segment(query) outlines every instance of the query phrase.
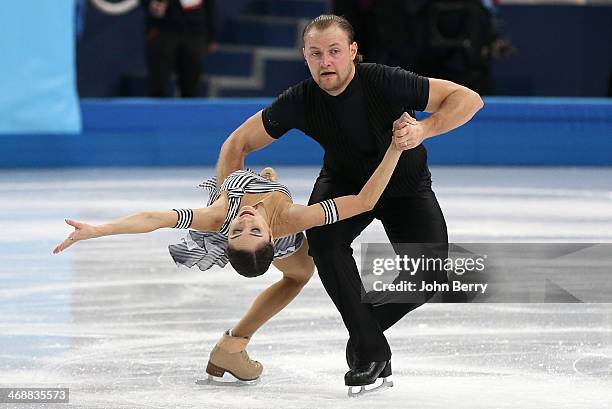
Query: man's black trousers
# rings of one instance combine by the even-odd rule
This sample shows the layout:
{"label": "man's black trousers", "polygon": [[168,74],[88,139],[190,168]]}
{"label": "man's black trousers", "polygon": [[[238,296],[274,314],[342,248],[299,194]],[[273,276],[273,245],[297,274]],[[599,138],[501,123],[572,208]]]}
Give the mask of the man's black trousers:
{"label": "man's black trousers", "polygon": [[[408,197],[381,199],[372,211],[329,225],[313,228],[307,231],[310,253],[317,267],[319,276],[327,292],[339,311],[346,326],[359,363],[390,360],[391,354],[389,345],[383,333],[406,314],[424,303],[433,293],[420,302],[404,303],[387,303],[376,305],[362,302],[362,284],[357,265],[354,259],[351,244],[375,218],[381,221],[390,243],[448,243],[447,229],[444,217],[433,191],[429,190],[419,193],[419,197]],[[310,197],[309,204],[345,195],[357,194],[354,189],[336,181],[323,172],[316,182]]]}
{"label": "man's black trousers", "polygon": [[207,39],[205,34],[171,32],[152,30],[147,34],[147,56],[149,96],[154,97],[174,97],[174,92],[170,87],[170,80],[174,71],[177,75],[177,83],[182,97],[195,97],[199,96],[200,79],[203,68],[203,62],[207,52]]}

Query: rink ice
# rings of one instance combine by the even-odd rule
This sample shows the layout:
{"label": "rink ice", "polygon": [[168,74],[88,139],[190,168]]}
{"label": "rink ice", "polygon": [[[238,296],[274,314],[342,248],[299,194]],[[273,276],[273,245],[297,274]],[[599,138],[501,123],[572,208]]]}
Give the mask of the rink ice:
{"label": "rink ice", "polygon": [[[346,398],[344,350],[347,335],[339,316],[316,275],[293,303],[254,335],[248,352],[265,366],[258,386],[226,388],[194,385],[197,378],[203,377],[208,354],[223,331],[233,325],[258,293],[281,276],[276,269],[257,279],[244,279],[229,269],[196,270],[176,267],[168,255],[167,245],[178,241],[184,232],[169,230],[141,236],[116,236],[80,243],[58,256],[50,251],[69,232],[64,217],[95,224],[137,211],[202,206],[206,196],[194,186],[213,172],[211,168],[172,169],[168,168],[28,171],[0,172],[0,386],[33,386],[70,387],[70,407],[105,408],[455,408],[612,408],[612,304],[428,304],[413,312],[386,333],[392,348],[395,388],[358,399]],[[432,168],[434,187],[447,220],[451,242],[612,242],[612,168]],[[289,186],[297,203],[305,203],[318,170],[312,168],[279,168],[280,180]],[[359,242],[385,242],[381,224],[374,222],[355,243],[355,256],[359,257]],[[14,407],[69,407],[65,405],[18,405]]]}

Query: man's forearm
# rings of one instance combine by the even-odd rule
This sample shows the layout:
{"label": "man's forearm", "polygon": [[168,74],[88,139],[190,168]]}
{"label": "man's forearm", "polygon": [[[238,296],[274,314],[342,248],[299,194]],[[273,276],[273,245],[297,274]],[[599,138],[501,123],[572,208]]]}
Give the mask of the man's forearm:
{"label": "man's forearm", "polygon": [[236,170],[243,169],[246,156],[253,151],[260,149],[274,141],[274,139],[268,135],[263,125],[262,118],[262,110],[252,116],[229,136],[227,140],[223,143],[219,156],[216,169],[217,187],[219,188],[227,176]]}
{"label": "man's forearm", "polygon": [[466,88],[455,91],[448,95],[441,104],[439,109],[421,122],[426,129],[425,138],[428,138],[442,134],[452,130],[466,123],[473,117],[476,112],[482,108],[484,104],[478,94]]}
{"label": "man's forearm", "polygon": [[244,160],[246,155],[242,149],[236,146],[229,138],[223,145],[220,151],[219,157],[216,168],[216,178],[217,188],[219,188],[227,176],[237,170],[244,168]]}

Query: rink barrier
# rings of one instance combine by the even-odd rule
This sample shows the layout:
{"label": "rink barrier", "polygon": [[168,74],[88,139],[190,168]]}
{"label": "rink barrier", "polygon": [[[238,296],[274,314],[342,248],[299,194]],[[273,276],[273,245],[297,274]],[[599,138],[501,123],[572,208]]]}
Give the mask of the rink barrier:
{"label": "rink barrier", "polygon": [[[0,168],[13,168],[101,166],[211,166],[216,162],[221,145],[227,136],[246,119],[269,103],[271,99],[168,100],[133,99],[119,100],[82,100],[83,133],[77,134],[0,134],[3,148],[0,152]],[[448,134],[425,141],[429,154],[429,163],[435,165],[497,165],[612,166],[612,99],[508,98],[485,98],[485,107],[466,125]],[[320,165],[323,151],[318,144],[298,131],[292,131],[276,142],[248,157],[247,165]]]}

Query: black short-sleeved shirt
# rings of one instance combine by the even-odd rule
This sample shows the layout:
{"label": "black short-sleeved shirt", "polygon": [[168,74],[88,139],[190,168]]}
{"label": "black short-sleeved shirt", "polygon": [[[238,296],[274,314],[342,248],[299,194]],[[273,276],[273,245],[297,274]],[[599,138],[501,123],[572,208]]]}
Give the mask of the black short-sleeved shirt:
{"label": "black short-sleeved shirt", "polygon": [[[345,179],[349,183],[363,185],[367,179],[365,174],[357,182],[354,177],[356,169],[353,164],[360,163],[374,163],[370,167],[369,174],[374,171],[377,162],[372,161],[385,153],[373,134],[364,92],[364,85],[358,69],[353,79],[345,90],[337,96],[332,96],[315,86],[336,120],[340,134],[333,138],[347,140],[346,149],[338,149],[337,145],[319,135],[310,134],[307,124],[307,114],[304,84],[309,81],[315,83],[311,78],[286,90],[269,106],[263,110],[263,124],[268,134],[274,138],[279,138],[291,129],[299,129],[320,143],[325,150],[324,170],[340,180]],[[405,111],[423,111],[427,105],[429,93],[429,80],[400,68],[374,64],[368,64],[368,70],[374,70],[377,84],[373,84],[388,103],[399,108],[399,112]],[[417,191],[430,188],[431,184],[429,171],[425,163],[424,167],[403,171],[420,173],[416,175],[405,175],[418,181],[412,192],[404,192],[408,195],[412,195]],[[424,156],[426,164],[426,151],[421,147]],[[392,129],[392,121],[388,125],[388,129]],[[394,183],[393,178],[389,185]]]}

